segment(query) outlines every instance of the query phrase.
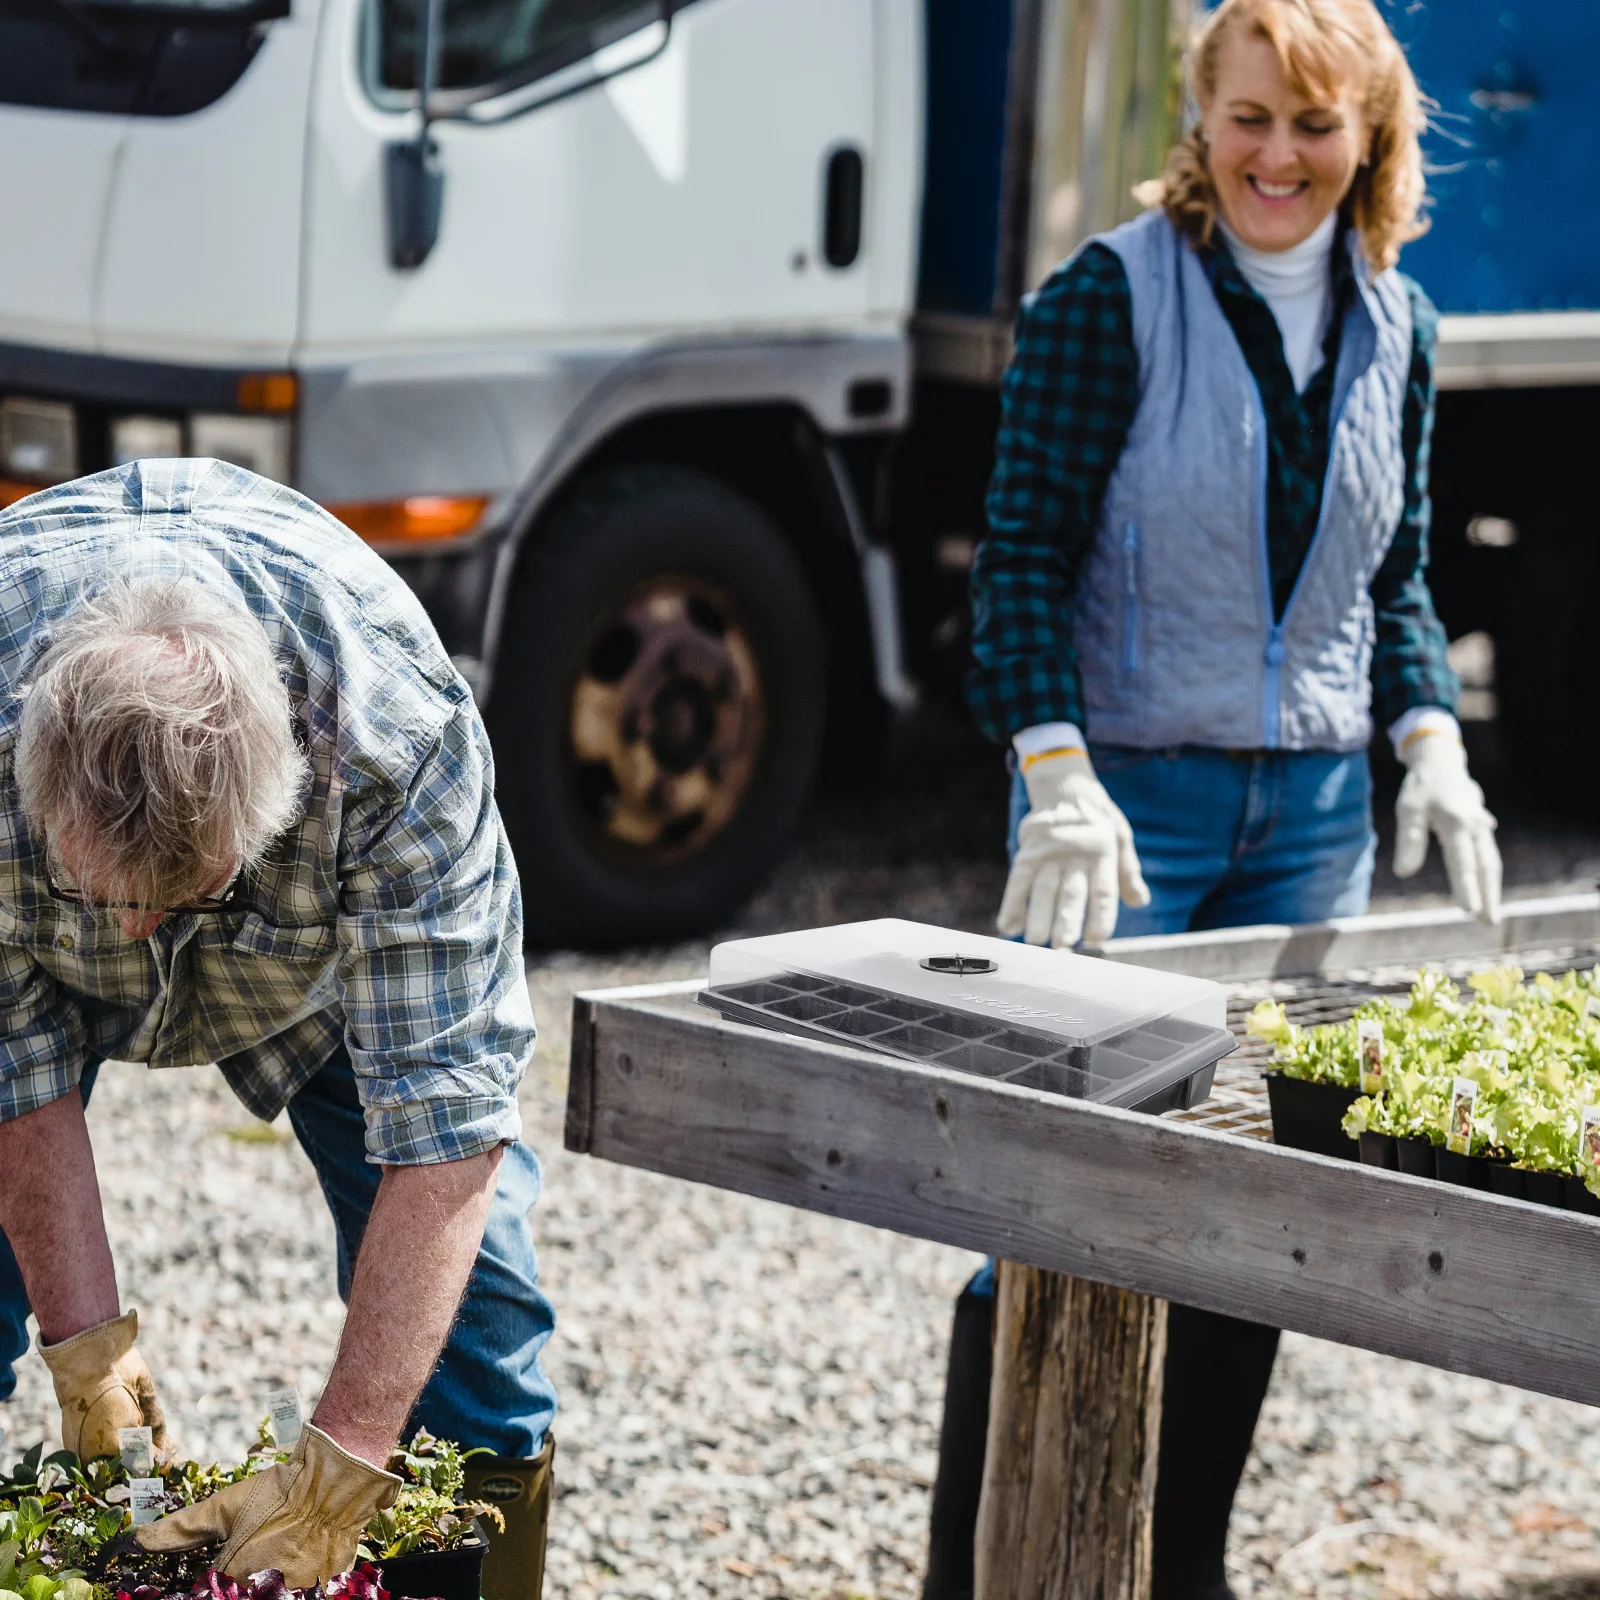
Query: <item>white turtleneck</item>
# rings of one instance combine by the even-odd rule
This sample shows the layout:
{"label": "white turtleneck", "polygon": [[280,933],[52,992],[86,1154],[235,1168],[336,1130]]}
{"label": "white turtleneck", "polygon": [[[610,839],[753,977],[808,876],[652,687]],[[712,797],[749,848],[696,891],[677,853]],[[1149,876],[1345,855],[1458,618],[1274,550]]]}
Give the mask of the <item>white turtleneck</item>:
{"label": "white turtleneck", "polygon": [[1269,305],[1278,323],[1288,366],[1298,393],[1322,365],[1322,345],[1331,309],[1330,258],[1337,230],[1338,215],[1335,210],[1300,244],[1279,252],[1260,251],[1243,243],[1223,219],[1218,219],[1227,244],[1246,281]]}

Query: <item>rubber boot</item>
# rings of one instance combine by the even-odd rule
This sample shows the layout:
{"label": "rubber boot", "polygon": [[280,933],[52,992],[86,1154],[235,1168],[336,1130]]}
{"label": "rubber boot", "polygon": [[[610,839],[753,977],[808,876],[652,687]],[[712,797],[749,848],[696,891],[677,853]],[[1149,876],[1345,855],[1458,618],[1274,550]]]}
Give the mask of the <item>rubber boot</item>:
{"label": "rubber boot", "polygon": [[1169,1307],[1167,1355],[1164,1375],[1159,1464],[1152,1533],[1152,1600],[1234,1600],[1225,1575],[1224,1557],[1231,1511],[1271,1375],[1280,1333],[1275,1329],[1175,1304]]}
{"label": "rubber boot", "polygon": [[484,1600],[540,1600],[543,1586],[548,1523],[553,1483],[554,1438],[548,1435],[540,1455],[532,1458],[475,1456],[465,1463],[465,1493],[468,1500],[482,1501],[497,1507],[505,1521],[504,1532],[486,1525],[489,1546],[484,1558],[480,1588]]}
{"label": "rubber boot", "polygon": [[937,1473],[932,1496],[929,1553],[922,1600],[972,1600],[974,1589],[974,1539],[984,1465],[992,1365],[993,1295],[991,1274],[987,1293],[976,1293],[971,1285],[958,1297],[954,1316]]}

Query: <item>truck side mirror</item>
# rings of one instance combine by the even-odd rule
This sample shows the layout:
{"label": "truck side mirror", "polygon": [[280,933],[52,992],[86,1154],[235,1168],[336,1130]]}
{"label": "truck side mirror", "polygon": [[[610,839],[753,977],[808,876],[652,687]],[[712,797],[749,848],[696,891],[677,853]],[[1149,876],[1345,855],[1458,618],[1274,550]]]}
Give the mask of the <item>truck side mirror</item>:
{"label": "truck side mirror", "polygon": [[418,15],[418,107],[421,125],[415,139],[388,143],[385,153],[386,214],[390,263],[397,269],[411,270],[421,266],[437,241],[441,221],[444,178],[437,144],[431,134],[443,31],[443,0],[425,0]]}
{"label": "truck side mirror", "polygon": [[444,178],[437,142],[425,132],[421,139],[392,142],[386,146],[386,201],[389,260],[396,269],[416,269],[425,261],[438,238],[441,218]]}

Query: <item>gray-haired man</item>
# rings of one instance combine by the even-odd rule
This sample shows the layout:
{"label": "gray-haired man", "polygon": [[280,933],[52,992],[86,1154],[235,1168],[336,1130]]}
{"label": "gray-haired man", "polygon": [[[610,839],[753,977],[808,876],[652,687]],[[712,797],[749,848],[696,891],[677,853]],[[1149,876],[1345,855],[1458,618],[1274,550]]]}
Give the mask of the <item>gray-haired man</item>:
{"label": "gray-haired man", "polygon": [[419,605],[392,571],[335,521],[295,493],[216,461],[143,462],[34,495],[0,516],[0,1395],[9,1395],[31,1305],[62,1408],[64,1442],[83,1456],[116,1452],[118,1427],[148,1423],[167,1442],[154,1383],[135,1346],[136,1314],[121,1309],[83,1110],[100,1062],[112,1056],[166,1068],[215,1061],[245,1106],[266,1119],[286,1108],[333,1212],[348,1319],[327,1386],[292,1460],[140,1532],[150,1549],[220,1543],[217,1564],[235,1576],[272,1566],[303,1586],[349,1566],[362,1525],[396,1493],[385,1463],[408,1421],[497,1452],[497,1475],[525,1481],[520,1593],[538,1584],[554,1397],[539,1360],[552,1326],[525,1217],[538,1192],[538,1164],[521,1143],[515,1092],[535,1039],[523,972],[518,882],[492,798],[493,770],[480,718]]}

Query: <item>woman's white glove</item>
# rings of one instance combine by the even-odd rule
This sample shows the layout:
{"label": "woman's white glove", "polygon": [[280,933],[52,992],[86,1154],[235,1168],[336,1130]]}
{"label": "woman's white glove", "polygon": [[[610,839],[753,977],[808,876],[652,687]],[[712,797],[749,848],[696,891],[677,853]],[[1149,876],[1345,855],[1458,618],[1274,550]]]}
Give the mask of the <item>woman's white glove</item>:
{"label": "woman's white glove", "polygon": [[1086,751],[1054,751],[1024,758],[1022,771],[1031,808],[1019,827],[1019,839],[997,919],[998,933],[1014,939],[1020,932],[1030,944],[1069,948],[1083,939],[1094,944],[1110,938],[1115,930],[1118,899],[1135,908],[1149,904],[1150,896],[1141,873],[1130,825],[1095,775]]}
{"label": "woman's white glove", "polygon": [[1438,836],[1455,900],[1470,914],[1492,925],[1501,921],[1502,860],[1495,841],[1496,820],[1486,807],[1481,788],[1470,776],[1461,740],[1451,727],[1439,726],[1414,731],[1401,747],[1399,755],[1408,770],[1398,795],[1394,872],[1399,879],[1413,876],[1425,862],[1430,830]]}

